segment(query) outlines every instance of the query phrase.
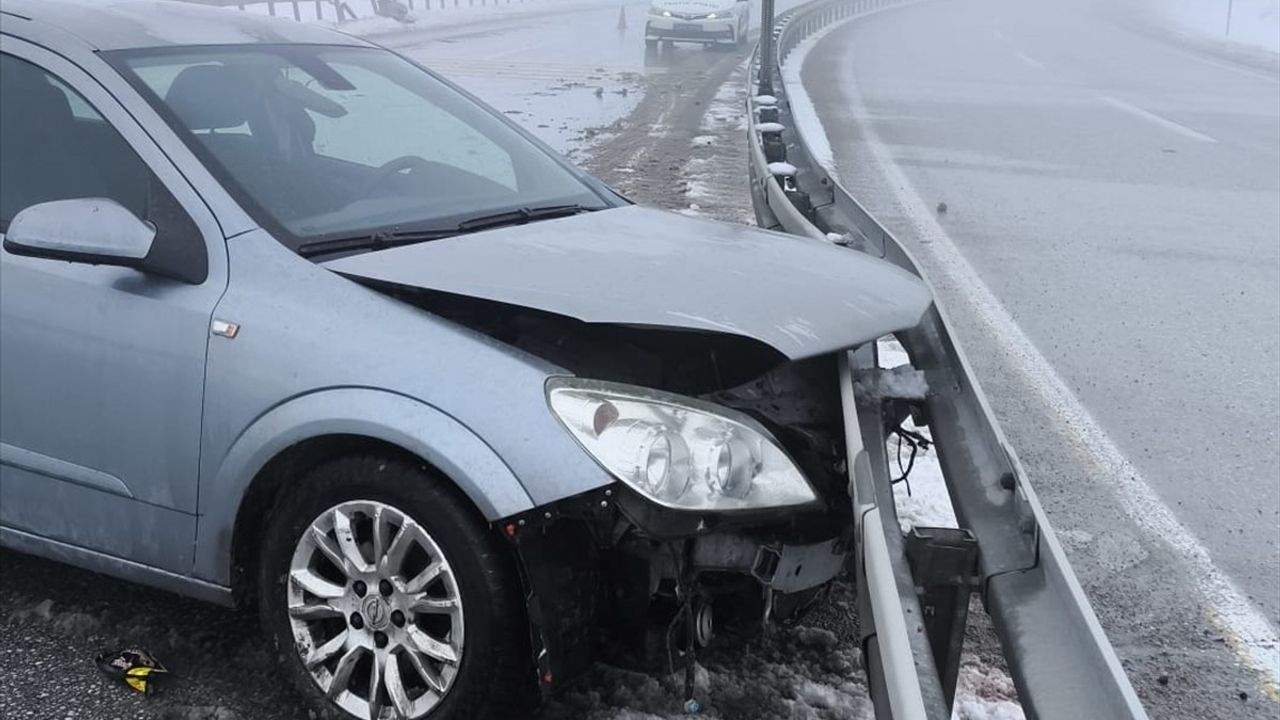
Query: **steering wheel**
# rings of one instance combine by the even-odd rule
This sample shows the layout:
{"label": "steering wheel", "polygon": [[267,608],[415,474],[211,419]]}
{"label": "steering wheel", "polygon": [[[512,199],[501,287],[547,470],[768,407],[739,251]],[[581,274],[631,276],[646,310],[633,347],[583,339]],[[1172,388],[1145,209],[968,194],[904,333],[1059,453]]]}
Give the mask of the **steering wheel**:
{"label": "steering wheel", "polygon": [[430,171],[435,164],[418,156],[404,155],[393,159],[385,163],[376,170],[372,178],[365,184],[359,197],[368,197],[377,189],[393,177],[405,171],[412,173],[423,171]]}

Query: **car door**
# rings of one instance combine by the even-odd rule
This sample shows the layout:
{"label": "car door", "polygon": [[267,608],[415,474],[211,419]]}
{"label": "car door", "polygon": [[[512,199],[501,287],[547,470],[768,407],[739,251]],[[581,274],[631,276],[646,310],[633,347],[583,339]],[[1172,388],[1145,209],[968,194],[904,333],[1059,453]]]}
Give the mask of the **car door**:
{"label": "car door", "polygon": [[156,242],[191,266],[195,282],[184,282],[131,269],[26,257],[0,250],[0,533],[6,543],[91,565],[116,558],[185,575],[191,571],[196,518],[199,450],[206,352],[213,308],[226,287],[226,249],[215,219],[183,177],[127,111],[86,72],[52,52],[5,35],[0,42],[0,234],[22,208],[48,200],[107,196],[157,227]]}

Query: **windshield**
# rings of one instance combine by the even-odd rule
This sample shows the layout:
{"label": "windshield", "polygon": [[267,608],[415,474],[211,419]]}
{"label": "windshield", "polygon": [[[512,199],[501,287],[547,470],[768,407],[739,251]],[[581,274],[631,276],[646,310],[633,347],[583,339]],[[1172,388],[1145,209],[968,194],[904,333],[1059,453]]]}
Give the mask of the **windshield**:
{"label": "windshield", "polygon": [[261,224],[295,250],[313,241],[374,233],[448,229],[479,215],[544,206],[604,207],[607,203],[571,168],[518,133],[497,116],[427,72],[387,50],[360,47],[256,45],[127,52],[118,63]]}

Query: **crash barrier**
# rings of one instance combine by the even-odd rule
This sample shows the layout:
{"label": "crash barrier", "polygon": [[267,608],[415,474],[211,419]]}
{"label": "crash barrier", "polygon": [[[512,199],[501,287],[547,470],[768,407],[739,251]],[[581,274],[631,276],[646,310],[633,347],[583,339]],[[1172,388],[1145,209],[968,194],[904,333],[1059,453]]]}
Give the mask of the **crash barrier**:
{"label": "crash barrier", "polygon": [[416,11],[444,10],[450,8],[523,4],[531,0],[184,0],[196,4],[233,8],[279,17],[290,18],[296,21],[319,21],[342,22],[376,16],[389,17],[396,20],[409,21],[408,13]]}
{"label": "crash barrier", "polygon": [[[864,663],[878,719],[950,718],[970,597],[977,593],[994,627],[1026,717],[1071,720],[1137,719],[1147,717],[1073,572],[1013,449],[1009,446],[937,301],[917,327],[898,334],[915,370],[923,374],[928,390],[923,399],[893,397],[891,391],[855,398],[854,386],[874,387],[877,359],[873,346],[848,353],[840,365],[856,548],[855,573]],[[795,125],[781,68],[801,42],[825,27],[912,4],[912,0],[815,0],[779,18],[752,58],[754,97],[748,100],[749,167],[753,203],[760,226],[842,245],[889,261],[928,282],[911,254],[816,160],[808,137]],[[960,528],[915,528],[905,537],[899,527],[888,471],[887,433],[909,413],[929,427]],[[763,58],[760,49],[773,47],[775,57]]]}

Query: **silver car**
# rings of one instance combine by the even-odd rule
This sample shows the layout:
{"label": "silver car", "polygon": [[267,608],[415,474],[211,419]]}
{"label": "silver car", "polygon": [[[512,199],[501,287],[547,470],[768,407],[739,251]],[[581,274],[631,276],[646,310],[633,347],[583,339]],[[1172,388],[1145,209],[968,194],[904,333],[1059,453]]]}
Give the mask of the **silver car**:
{"label": "silver car", "polygon": [[718,634],[744,632],[803,611],[848,561],[851,531],[836,355],[917,323],[931,301],[917,278],[870,257],[821,242],[635,207],[449,82],[389,51],[333,31],[226,10],[150,2],[5,0],[0,37],[0,536],[5,546],[221,604],[256,603],[289,678],[320,715],[345,718],[513,718],[603,657],[648,665],[684,662]]}

